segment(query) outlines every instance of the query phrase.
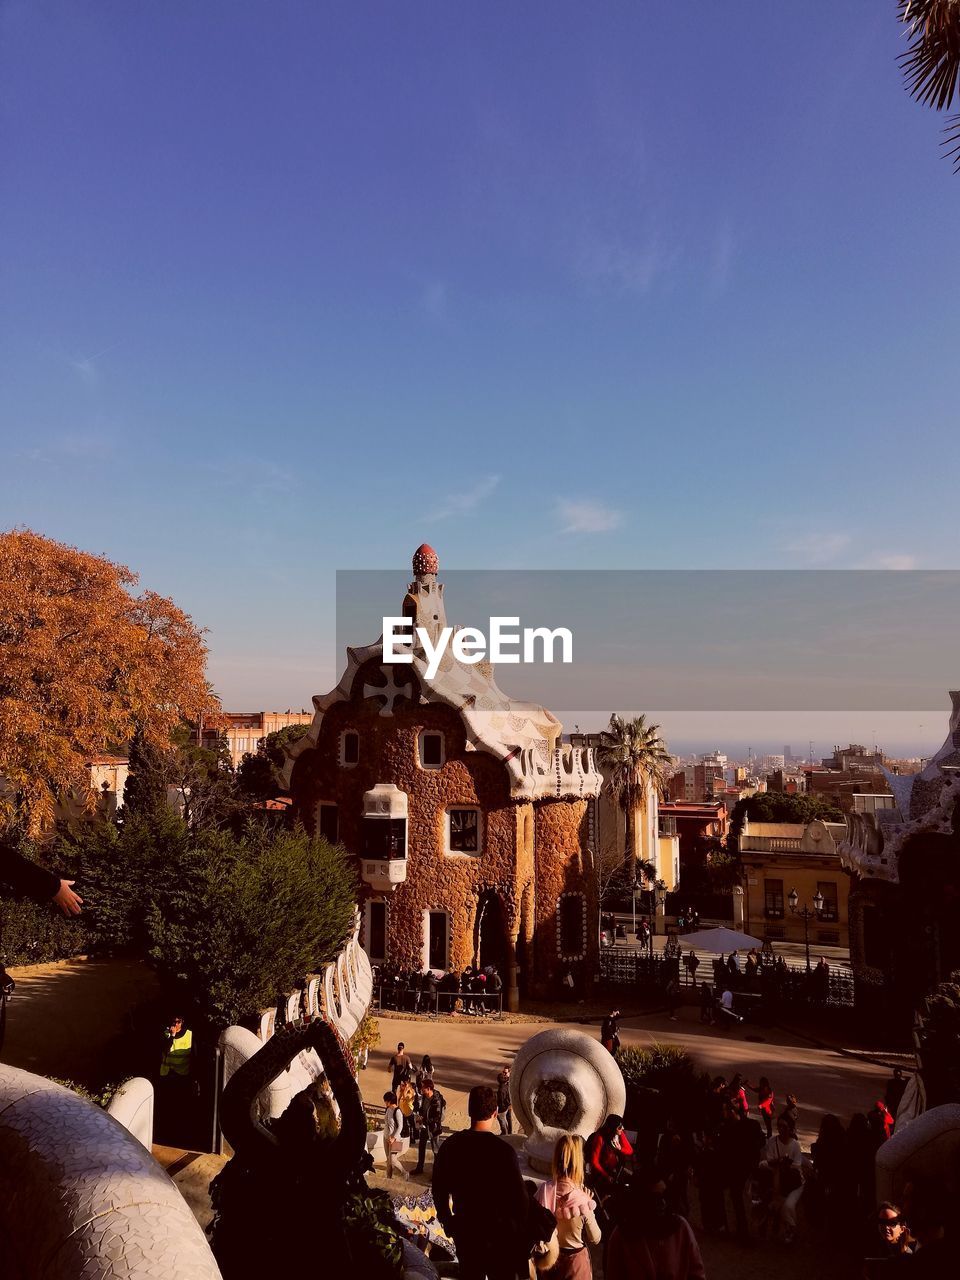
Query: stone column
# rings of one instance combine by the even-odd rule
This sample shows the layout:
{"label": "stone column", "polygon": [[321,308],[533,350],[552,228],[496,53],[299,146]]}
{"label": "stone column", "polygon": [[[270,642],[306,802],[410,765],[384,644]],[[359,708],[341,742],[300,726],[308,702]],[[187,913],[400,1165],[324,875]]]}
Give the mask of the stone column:
{"label": "stone column", "polygon": [[744,912],[745,894],[742,885],[735,885],[733,891],[733,926],[734,930],[744,932]]}
{"label": "stone column", "polygon": [[517,948],[518,931],[511,930],[509,939],[507,972],[505,985],[506,1003],[507,1010],[511,1012],[518,1012],[519,1006],[518,968]]}

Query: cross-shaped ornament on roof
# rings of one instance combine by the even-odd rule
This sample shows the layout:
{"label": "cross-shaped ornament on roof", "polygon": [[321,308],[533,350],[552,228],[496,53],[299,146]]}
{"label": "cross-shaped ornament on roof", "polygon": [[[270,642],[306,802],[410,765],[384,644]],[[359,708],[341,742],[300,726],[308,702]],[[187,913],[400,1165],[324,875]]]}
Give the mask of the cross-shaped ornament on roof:
{"label": "cross-shaped ornament on roof", "polygon": [[384,704],[381,708],[379,714],[388,717],[394,715],[394,703],[399,699],[409,699],[411,695],[410,685],[399,686],[395,682],[393,666],[380,668],[385,680],[384,685],[376,685],[365,684],[363,690],[363,698],[374,697],[381,697],[386,698]]}

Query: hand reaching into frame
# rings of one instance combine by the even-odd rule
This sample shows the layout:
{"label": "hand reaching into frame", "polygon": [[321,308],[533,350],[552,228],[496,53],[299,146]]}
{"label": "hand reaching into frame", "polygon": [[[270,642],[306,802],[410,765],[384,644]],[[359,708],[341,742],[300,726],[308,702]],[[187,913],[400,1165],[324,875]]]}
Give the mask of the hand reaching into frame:
{"label": "hand reaching into frame", "polygon": [[59,888],[52,900],[60,909],[64,916],[78,916],[81,912],[83,900],[71,887],[76,881],[61,879]]}

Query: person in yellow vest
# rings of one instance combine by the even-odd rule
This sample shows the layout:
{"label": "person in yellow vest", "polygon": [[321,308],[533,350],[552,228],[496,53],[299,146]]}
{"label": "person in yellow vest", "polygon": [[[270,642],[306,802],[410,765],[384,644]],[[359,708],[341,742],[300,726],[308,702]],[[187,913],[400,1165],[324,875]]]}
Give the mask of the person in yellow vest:
{"label": "person in yellow vest", "polygon": [[161,1078],[173,1075],[181,1079],[189,1078],[191,1069],[192,1039],[192,1031],[185,1026],[182,1015],[177,1014],[172,1019],[166,1030],[164,1049],[159,1073]]}
{"label": "person in yellow vest", "polygon": [[195,1135],[198,1087],[193,1068],[193,1035],[182,1014],[178,1013],[165,1025],[155,1092],[157,1141],[172,1146],[190,1147]]}

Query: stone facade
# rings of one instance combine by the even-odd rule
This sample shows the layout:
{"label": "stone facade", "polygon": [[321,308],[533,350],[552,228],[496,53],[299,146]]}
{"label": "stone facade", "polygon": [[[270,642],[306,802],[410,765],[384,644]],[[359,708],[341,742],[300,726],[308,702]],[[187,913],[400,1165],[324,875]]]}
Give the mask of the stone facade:
{"label": "stone facade", "polygon": [[[348,651],[348,669],[335,690],[313,700],[317,710],[308,735],[293,746],[287,774],[296,810],[309,831],[323,831],[357,856],[362,880],[363,942],[371,958],[413,970],[497,963],[509,1006],[515,1008],[521,989],[542,991],[557,981],[569,964],[592,960],[596,953],[596,890],[584,835],[587,800],[600,790],[591,750],[561,746],[562,727],[545,709],[509,699],[496,687],[489,666],[462,666],[449,656],[436,681],[426,680],[423,658],[415,649],[412,665],[385,665],[381,643]],[[436,629],[445,624],[441,585],[436,580],[436,553],[420,547],[403,613]]]}

